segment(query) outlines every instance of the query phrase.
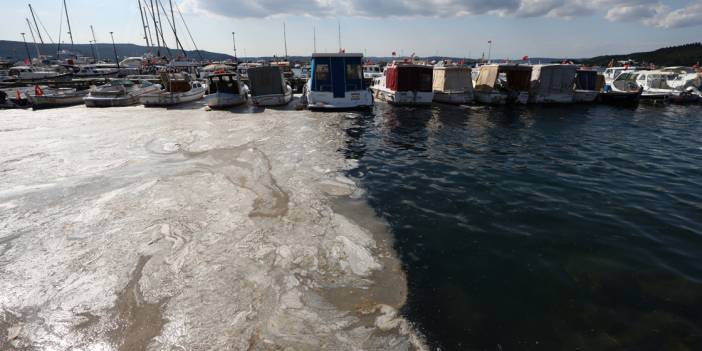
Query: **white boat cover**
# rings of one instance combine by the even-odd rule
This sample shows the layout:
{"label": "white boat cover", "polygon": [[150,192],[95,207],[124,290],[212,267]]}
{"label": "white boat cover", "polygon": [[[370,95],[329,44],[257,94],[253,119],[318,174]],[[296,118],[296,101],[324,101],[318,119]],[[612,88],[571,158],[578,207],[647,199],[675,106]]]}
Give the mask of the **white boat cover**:
{"label": "white boat cover", "polygon": [[433,71],[433,90],[441,92],[459,91],[464,92],[469,92],[473,90],[473,87],[471,77],[471,70],[469,67],[453,66],[447,67],[435,67]]}
{"label": "white boat cover", "polygon": [[569,93],[573,91],[575,82],[575,78],[577,69],[575,65],[552,64],[550,65],[534,65],[532,70],[530,90],[530,94],[536,94],[543,95],[563,93]]}

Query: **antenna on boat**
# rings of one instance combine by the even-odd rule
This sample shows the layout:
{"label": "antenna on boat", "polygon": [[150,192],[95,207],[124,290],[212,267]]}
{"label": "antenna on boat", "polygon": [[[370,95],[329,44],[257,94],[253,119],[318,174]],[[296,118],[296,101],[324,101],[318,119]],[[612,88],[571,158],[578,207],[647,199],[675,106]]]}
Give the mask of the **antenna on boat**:
{"label": "antenna on boat", "polygon": [[286,24],[287,23],[283,22],[284,46],[285,59],[287,62],[288,58],[287,44],[286,33]]}
{"label": "antenna on boat", "polygon": [[34,12],[31,4],[28,4],[31,14],[33,18],[34,22],[37,32],[37,34],[40,40],[41,44],[44,44],[44,42],[40,32]]}
{"label": "antenna on boat", "polygon": [[69,36],[71,41],[71,48],[73,48],[74,44],[74,42],[72,34],[71,26],[69,17],[66,2],[66,0],[63,0],[63,3],[67,21],[68,31]]}
{"label": "antenna on boat", "polygon": [[235,32],[232,32],[233,42],[234,55],[235,61],[236,62],[238,61],[237,52],[236,41],[235,36]]}
{"label": "antenna on boat", "polygon": [[313,26],[313,53],[316,53],[317,51],[316,33],[316,26]]}
{"label": "antenna on boat", "polygon": [[142,9],[141,2],[141,0],[138,0],[138,4],[140,12],[141,22],[142,20],[142,25],[144,33],[144,38],[146,42],[147,47],[149,50],[150,52],[150,45],[149,38],[147,34],[147,26],[144,20],[144,13]]}
{"label": "antenna on boat", "polygon": [[96,53],[97,58],[95,58],[99,61],[100,60],[99,49],[97,46],[97,41],[96,39],[94,30],[93,25],[90,25],[90,29],[92,34],[93,40],[94,44],[95,42],[96,50],[95,49]]}
{"label": "antenna on boat", "polygon": [[341,28],[340,21],[337,17],[338,27],[338,39],[339,51],[340,53],[342,49],[341,38]]}
{"label": "antenna on boat", "polygon": [[26,18],[26,21],[31,34],[33,43],[34,43],[38,59],[40,56],[40,52],[38,44],[36,41],[31,24],[28,18]]}

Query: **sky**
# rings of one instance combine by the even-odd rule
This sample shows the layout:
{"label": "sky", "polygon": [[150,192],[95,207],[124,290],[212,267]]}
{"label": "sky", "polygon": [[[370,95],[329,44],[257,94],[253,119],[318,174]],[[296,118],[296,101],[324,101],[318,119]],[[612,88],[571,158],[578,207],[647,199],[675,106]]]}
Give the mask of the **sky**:
{"label": "sky", "polygon": [[[370,56],[390,56],[393,51],[400,55],[469,57],[520,58],[525,55],[532,57],[568,57],[573,58],[651,50],[662,47],[700,41],[702,28],[702,0],[353,0],[173,0],[175,6],[180,9],[198,48],[210,51],[233,54],[232,32],[236,33],[237,55],[241,57],[285,55],[283,28],[285,24],[288,55],[310,55],[314,50],[314,34],[316,30],[316,52],[335,52],[339,50],[339,24],[341,28],[341,47],[348,52],[360,52]],[[66,0],[75,42],[87,43],[91,40],[90,25],[94,26],[97,42],[109,42],[111,30],[117,43],[144,43],[138,0]],[[61,0],[30,0],[48,35],[42,29],[44,40],[50,35],[53,41],[69,42]],[[31,40],[25,18],[32,19],[26,2],[6,0],[0,18],[0,40],[21,40],[21,31]],[[186,50],[194,47],[176,10],[176,29]],[[164,34],[170,47],[175,47],[175,40],[163,15]],[[169,8],[168,0],[160,0],[165,8]]]}

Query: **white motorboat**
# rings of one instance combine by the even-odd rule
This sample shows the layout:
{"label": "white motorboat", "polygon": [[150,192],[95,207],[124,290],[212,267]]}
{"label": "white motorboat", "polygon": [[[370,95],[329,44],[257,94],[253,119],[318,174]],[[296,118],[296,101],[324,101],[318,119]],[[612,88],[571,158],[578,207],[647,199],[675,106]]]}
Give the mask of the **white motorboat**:
{"label": "white motorboat", "polygon": [[626,66],[612,67],[607,67],[603,73],[605,80],[605,86],[611,86],[616,79],[624,72],[628,73],[638,71],[643,69],[635,66]]}
{"label": "white motorboat", "polygon": [[612,82],[611,86],[605,88],[606,91],[610,90],[616,92],[632,92],[641,91],[640,100],[647,101],[656,103],[667,102],[673,94],[673,90],[666,86],[666,82],[667,78],[659,74],[652,74],[648,71],[633,70],[623,72]]}
{"label": "white motorboat", "polygon": [[205,95],[205,101],[208,106],[213,109],[230,107],[240,105],[247,102],[247,86],[241,82],[238,75],[234,73],[220,73],[208,76],[208,88],[207,95]]}
{"label": "white motorboat", "polygon": [[662,72],[670,73],[666,84],[673,89],[680,91],[685,91],[686,89],[691,87],[698,90],[702,89],[702,74],[697,72],[697,70],[691,67],[683,67],[678,66],[674,67],[667,67],[659,70]]}
{"label": "white motorboat", "polygon": [[27,94],[27,98],[32,106],[33,110],[48,108],[78,105],[83,104],[84,102],[83,98],[87,96],[89,90],[77,90],[73,88],[43,89],[37,86],[34,94]]}
{"label": "white motorboat", "polygon": [[278,66],[261,66],[263,67],[250,68],[248,71],[250,94],[252,103],[257,106],[278,106],[288,104],[292,99],[292,88],[287,84],[283,74],[283,70]]}
{"label": "white motorboat", "polygon": [[119,70],[115,68],[100,68],[95,65],[90,65],[83,65],[78,67],[78,71],[74,72],[73,76],[78,78],[97,77],[111,77],[119,75]]}
{"label": "white motorboat", "polygon": [[15,77],[19,80],[23,80],[27,81],[51,78],[55,78],[62,75],[62,74],[52,69],[32,66],[16,66],[8,69],[8,75]]}
{"label": "white motorboat", "polygon": [[163,106],[168,106],[195,101],[201,99],[207,91],[206,87],[200,81],[191,81],[188,74],[184,75],[169,74],[164,72],[161,75],[163,89],[159,91],[151,92],[143,94],[139,97],[139,102],[148,107]]}
{"label": "white motorboat", "polygon": [[394,62],[386,68],[382,77],[374,79],[374,83],[371,89],[376,99],[385,101],[391,104],[402,105],[429,105],[433,102],[434,95],[432,83],[433,81],[433,67],[426,65],[402,62]]}
{"label": "white motorboat", "polygon": [[373,104],[373,99],[363,80],[362,63],[362,53],[334,53],[328,54],[316,53],[311,56],[311,76],[303,90],[303,98],[306,102],[309,109],[316,110],[371,108]]}
{"label": "white motorboat", "polygon": [[373,80],[373,79],[381,77],[383,73],[382,69],[379,65],[375,64],[364,64],[363,67],[363,71],[364,79],[369,80]]}
{"label": "white motorboat", "polygon": [[489,64],[480,66],[478,75],[474,84],[474,93],[476,102],[491,105],[520,104],[528,103],[532,66],[513,64]]}
{"label": "white motorboat", "polygon": [[539,64],[532,66],[530,87],[529,92],[529,103],[544,104],[568,104],[574,102],[574,96],[575,92],[574,87],[577,69],[575,65],[567,64]]}
{"label": "white motorboat", "polygon": [[87,107],[106,107],[127,106],[139,103],[139,97],[145,94],[159,91],[162,87],[158,84],[154,84],[146,81],[142,81],[138,83],[128,80],[113,80],[107,84],[91,89],[89,95],[83,99]]}
{"label": "white motorboat", "polygon": [[471,76],[472,71],[470,67],[463,66],[441,62],[433,67],[433,101],[454,104],[468,104],[473,103],[474,97],[473,86]]}

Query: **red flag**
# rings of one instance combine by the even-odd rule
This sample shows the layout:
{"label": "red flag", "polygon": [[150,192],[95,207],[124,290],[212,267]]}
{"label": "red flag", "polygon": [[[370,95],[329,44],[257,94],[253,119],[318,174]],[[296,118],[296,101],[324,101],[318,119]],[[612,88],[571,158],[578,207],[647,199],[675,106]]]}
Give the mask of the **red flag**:
{"label": "red flag", "polygon": [[43,92],[39,85],[35,85],[35,95],[38,96],[43,96]]}
{"label": "red flag", "polygon": [[525,56],[522,57],[522,61],[528,61],[529,59],[529,57],[525,55]]}
{"label": "red flag", "polygon": [[21,94],[19,90],[16,90],[16,98],[18,101],[21,100]]}
{"label": "red flag", "polygon": [[24,64],[27,65],[31,64],[30,63],[29,59],[27,58],[24,59]]}

